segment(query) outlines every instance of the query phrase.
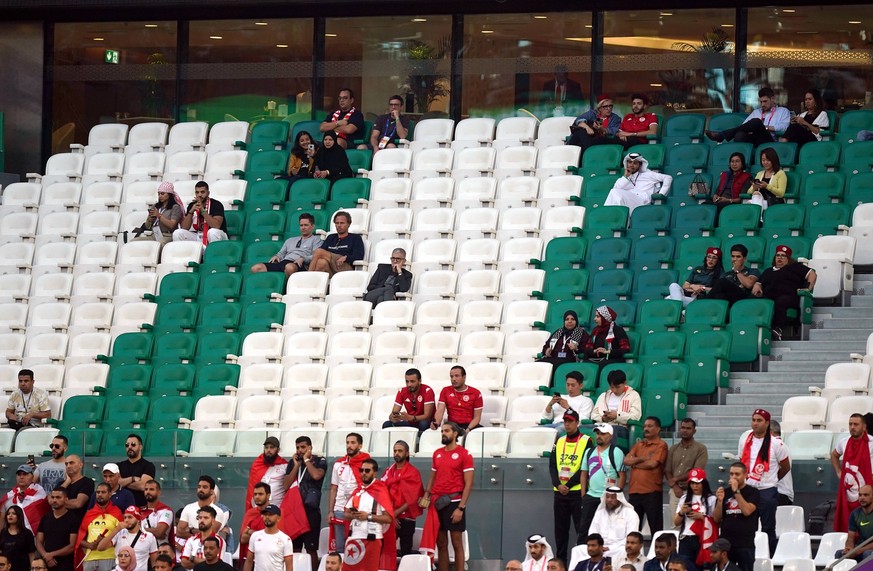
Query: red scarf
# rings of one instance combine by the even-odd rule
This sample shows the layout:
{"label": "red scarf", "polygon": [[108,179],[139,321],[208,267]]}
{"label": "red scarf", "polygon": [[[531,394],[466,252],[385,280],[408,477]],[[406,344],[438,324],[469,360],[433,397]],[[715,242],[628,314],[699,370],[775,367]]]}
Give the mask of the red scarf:
{"label": "red scarf", "polygon": [[[370,455],[365,452],[361,452],[351,457],[347,456],[337,460],[335,463],[345,463],[349,466],[356,481],[359,486],[361,485],[360,469],[364,460],[370,459]],[[336,518],[332,515],[334,506],[329,506],[330,514],[328,520],[329,526],[329,551],[343,551],[342,545],[337,549],[334,525],[344,525],[346,529],[346,535],[347,537],[350,523]]]}
{"label": "red scarf", "polygon": [[427,508],[419,549],[421,553],[429,556],[432,562],[436,553],[436,542],[440,527],[439,515],[434,505],[434,500],[437,498],[433,498],[428,508]]}
{"label": "red scarf", "polygon": [[[341,114],[343,113],[341,109],[337,109],[333,114],[331,118],[331,122],[335,122],[339,119]],[[344,120],[349,120],[356,110],[354,106],[341,118]],[[346,139],[349,137],[345,133],[337,132],[338,138]]]}
{"label": "red scarf", "polygon": [[[199,210],[194,210],[192,214],[192,228],[195,232],[202,231],[202,242],[205,247],[208,241],[207,236],[209,228],[208,224],[206,222],[204,216],[202,221],[200,220],[201,214]],[[207,199],[206,210],[206,214],[210,213],[211,199]]]}
{"label": "red scarf", "polygon": [[834,532],[847,532],[849,516],[853,510],[859,506],[858,497],[858,492],[861,486],[873,483],[873,472],[869,450],[869,441],[870,437],[866,432],[858,439],[851,438],[846,442],[846,446],[841,463],[841,471],[842,475],[839,488],[837,492],[837,499],[834,523]]}
{"label": "red scarf", "polygon": [[[174,510],[169,506],[159,501],[155,503],[155,508],[141,507],[142,520],[143,524],[147,523],[146,518],[155,512],[162,510],[167,510],[174,514]],[[175,546],[175,526],[170,523],[166,538],[170,545]]]}
{"label": "red scarf", "polygon": [[[769,471],[770,465],[769,459],[770,455],[768,449],[768,454],[763,459],[760,449],[758,455],[755,459],[753,464],[751,464],[751,449],[754,438],[754,433],[750,432],[744,444],[741,461],[748,467],[748,480],[760,483],[764,475]],[[764,443],[761,444],[763,448]]]}
{"label": "red scarf", "polygon": [[87,554],[84,549],[80,547],[82,541],[86,539],[89,525],[95,520],[100,519],[106,521],[106,527],[100,538],[104,537],[118,526],[123,521],[123,516],[118,507],[109,502],[104,509],[97,504],[87,511],[80,526],[78,533],[76,542],[75,561],[75,568],[79,567]]}
{"label": "red scarf", "polygon": [[250,470],[245,506],[248,508],[252,506],[252,497],[255,484],[261,481],[268,469],[274,466],[288,464],[287,460],[277,455],[273,464],[266,464],[264,461],[264,456],[262,453],[254,460]]}
{"label": "red scarf", "polygon": [[[394,518],[394,511],[391,496],[387,486],[380,480],[374,480],[368,487],[359,486],[352,495],[352,505],[357,508],[361,495],[365,490],[383,509],[384,513]],[[393,520],[383,535],[381,553],[378,567],[379,571],[393,571],[397,569],[396,554],[396,530]],[[355,569],[354,565],[344,565],[344,569]]]}

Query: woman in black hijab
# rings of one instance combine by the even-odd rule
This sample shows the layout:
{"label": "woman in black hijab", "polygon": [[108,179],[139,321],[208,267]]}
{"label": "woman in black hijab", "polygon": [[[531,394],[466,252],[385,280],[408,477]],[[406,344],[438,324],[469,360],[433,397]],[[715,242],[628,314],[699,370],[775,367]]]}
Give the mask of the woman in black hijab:
{"label": "woman in black hijab", "polygon": [[538,361],[550,363],[555,367],[563,364],[577,361],[577,353],[588,341],[589,336],[585,329],[578,324],[578,316],[575,311],[569,310],[564,313],[564,323],[563,327],[553,332],[543,347],[542,352],[544,356]]}
{"label": "woman in black hijab", "polygon": [[316,154],[314,158],[315,166],[314,178],[326,178],[334,182],[340,179],[347,178],[351,178],[353,174],[347,156],[345,149],[337,144],[337,136],[335,132],[329,131],[324,134],[322,147]]}

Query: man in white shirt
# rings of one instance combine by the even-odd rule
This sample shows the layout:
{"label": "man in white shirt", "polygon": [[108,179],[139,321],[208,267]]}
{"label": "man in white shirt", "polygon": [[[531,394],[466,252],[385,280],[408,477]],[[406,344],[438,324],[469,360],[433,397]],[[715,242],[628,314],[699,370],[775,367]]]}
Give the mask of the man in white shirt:
{"label": "man in white shirt", "polygon": [[756,146],[775,141],[778,135],[782,133],[788,128],[791,117],[788,109],[777,105],[775,101],[775,93],[772,88],[764,87],[758,93],[760,108],[752,111],[744,123],[734,128],[722,131],[705,131],[706,136],[717,143],[726,140],[732,140],[736,142],[749,142]]}
{"label": "man in white shirt", "polygon": [[605,556],[616,558],[625,554],[625,542],[629,533],[638,530],[640,522],[639,517],[632,506],[625,498],[621,488],[614,486],[606,487],[605,492],[602,497],[600,505],[597,509],[589,529],[589,534],[597,533],[603,536]]}
{"label": "man in white shirt", "polygon": [[[374,459],[367,459],[362,462],[360,471],[361,485],[356,489],[347,502],[344,509],[344,519],[350,522],[349,537],[345,546],[344,570],[367,571],[378,571],[385,534],[393,523],[393,506],[387,486],[377,478],[378,464]],[[385,546],[389,549],[394,546]]]}
{"label": "man in white shirt", "polygon": [[176,536],[182,539],[188,539],[193,535],[193,531],[199,528],[199,511],[205,507],[211,507],[214,511],[214,528],[216,532],[226,525],[229,517],[225,511],[215,505],[215,480],[206,474],[199,477],[197,488],[197,501],[189,504],[183,508],[176,531]]}
{"label": "man in white shirt", "polygon": [[352,494],[357,488],[361,480],[361,470],[363,461],[370,458],[369,454],[361,450],[363,442],[362,436],[357,433],[349,433],[346,438],[346,446],[347,456],[337,459],[332,469],[331,475],[328,505],[333,513],[329,518],[334,546],[330,548],[342,552],[346,537],[346,528],[343,521],[345,506]]}
{"label": "man in white shirt", "polygon": [[648,170],[648,161],[640,153],[629,153],[624,160],[624,175],[617,180],[604,201],[604,206],[617,205],[628,206],[630,215],[636,207],[651,204],[653,194],[659,194],[663,196],[668,196],[672,183],[672,176]]}
{"label": "man in white shirt", "polygon": [[643,551],[643,545],[644,537],[639,531],[631,531],[627,536],[625,543],[625,552],[613,558],[613,569],[620,569],[624,566],[629,565],[633,567],[636,571],[643,571],[644,565],[648,559]]}
{"label": "man in white shirt", "polygon": [[159,482],[153,479],[144,484],[144,496],[147,504],[141,509],[142,517],[143,527],[154,535],[159,545],[169,543],[171,530],[175,519],[174,511],[167,505],[160,501],[161,493],[161,486]]}
{"label": "man in white shirt", "polygon": [[[793,505],[794,499],[794,493],[793,478],[790,470],[777,482],[778,501],[778,505]],[[777,438],[781,440],[781,424],[777,421],[771,419],[771,425],[770,430],[772,438]],[[786,444],[786,450],[789,462],[791,461],[790,452]]]}
{"label": "man in white shirt", "polygon": [[135,571],[147,571],[150,564],[154,565],[158,552],[157,542],[154,535],[142,529],[141,524],[142,515],[138,507],[130,506],[123,513],[123,525],[119,525],[108,535],[103,538],[98,545],[97,550],[107,550],[111,545],[115,547],[116,557],[121,547],[129,547],[133,549],[136,555],[136,566]]}
{"label": "man in white shirt", "polygon": [[571,409],[576,411],[580,418],[589,419],[594,406],[593,400],[580,393],[584,379],[581,373],[577,371],[570,371],[566,376],[565,382],[567,391],[566,395],[555,394],[545,408],[542,419],[551,423],[547,425],[563,431],[563,417],[566,410]]}
{"label": "man in white shirt", "polygon": [[293,544],[291,538],[279,529],[278,524],[281,513],[280,508],[274,504],[269,504],[261,512],[265,528],[254,532],[249,539],[249,551],[244,566],[244,571],[293,571]]}
{"label": "man in white shirt", "polygon": [[215,534],[215,524],[216,511],[214,507],[210,506],[204,506],[197,511],[197,528],[199,532],[189,537],[185,543],[181,559],[182,566],[186,569],[192,569],[197,565],[206,561],[204,554],[203,544],[203,540],[208,537],[215,537],[219,540],[220,546],[219,553],[223,553],[226,548],[224,540]]}

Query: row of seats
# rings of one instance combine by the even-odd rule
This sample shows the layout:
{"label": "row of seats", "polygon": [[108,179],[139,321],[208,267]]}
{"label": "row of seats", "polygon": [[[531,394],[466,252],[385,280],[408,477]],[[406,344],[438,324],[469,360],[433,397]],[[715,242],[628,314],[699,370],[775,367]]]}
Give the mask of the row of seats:
{"label": "row of seats", "polygon": [[170,128],[166,123],[154,122],[141,123],[130,127],[125,124],[117,123],[99,124],[90,129],[87,144],[70,144],[71,151],[90,157],[95,154],[123,152],[127,154],[159,150],[172,154],[182,151],[205,150],[210,154],[224,150],[232,150],[244,145],[248,137],[249,123],[244,121],[227,121],[217,123],[210,128],[207,122],[189,122],[177,123]]}
{"label": "row of seats", "polygon": [[825,396],[794,396],[787,399],[783,407],[783,424],[789,426],[782,429],[787,433],[801,430],[824,429],[830,432],[841,433],[848,431],[848,419],[850,415],[858,411],[866,411],[873,410],[873,396],[860,395],[850,396],[844,396],[834,395],[833,399]]}

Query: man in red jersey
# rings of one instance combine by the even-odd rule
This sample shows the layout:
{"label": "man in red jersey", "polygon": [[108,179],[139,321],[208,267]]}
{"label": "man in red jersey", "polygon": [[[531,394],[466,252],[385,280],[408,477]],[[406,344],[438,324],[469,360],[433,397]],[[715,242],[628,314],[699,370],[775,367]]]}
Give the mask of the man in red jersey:
{"label": "man in red jersey", "polygon": [[453,366],[450,371],[450,378],[451,386],[443,388],[438,399],[435,416],[431,424],[431,429],[438,429],[445,417],[446,422],[454,423],[467,432],[479,426],[484,405],[481,392],[475,388],[466,384],[466,372],[463,366]]}
{"label": "man in red jersey", "polygon": [[421,372],[414,367],[405,372],[405,382],[406,386],[398,391],[392,410],[389,416],[389,420],[383,423],[382,429],[397,426],[417,427],[420,432],[426,430],[430,425],[433,418],[435,402],[435,394],[430,387],[421,383]]}
{"label": "man in red jersey", "polygon": [[449,571],[448,545],[449,533],[455,555],[455,571],[463,571],[465,562],[463,534],[466,529],[466,510],[473,485],[474,473],[473,459],[467,450],[458,444],[458,438],[463,435],[463,431],[455,422],[447,422],[442,425],[442,443],[444,447],[436,450],[433,455],[431,475],[420,503],[421,508],[428,508],[420,546],[420,551],[433,556],[435,544],[438,555],[438,571]]}
{"label": "man in red jersey", "polygon": [[422,511],[418,504],[418,500],[423,494],[423,489],[421,475],[417,468],[409,463],[409,446],[404,440],[398,440],[393,447],[393,454],[394,464],[386,469],[381,479],[387,485],[393,504],[397,534],[399,541],[401,557],[414,553],[412,548],[415,529],[415,521]]}
{"label": "man in red jersey", "polygon": [[635,145],[647,143],[646,135],[657,135],[658,131],[658,119],[655,114],[646,112],[649,100],[645,94],[640,93],[631,95],[632,112],[625,115],[623,118],[616,136],[618,144],[622,144],[627,149]]}

